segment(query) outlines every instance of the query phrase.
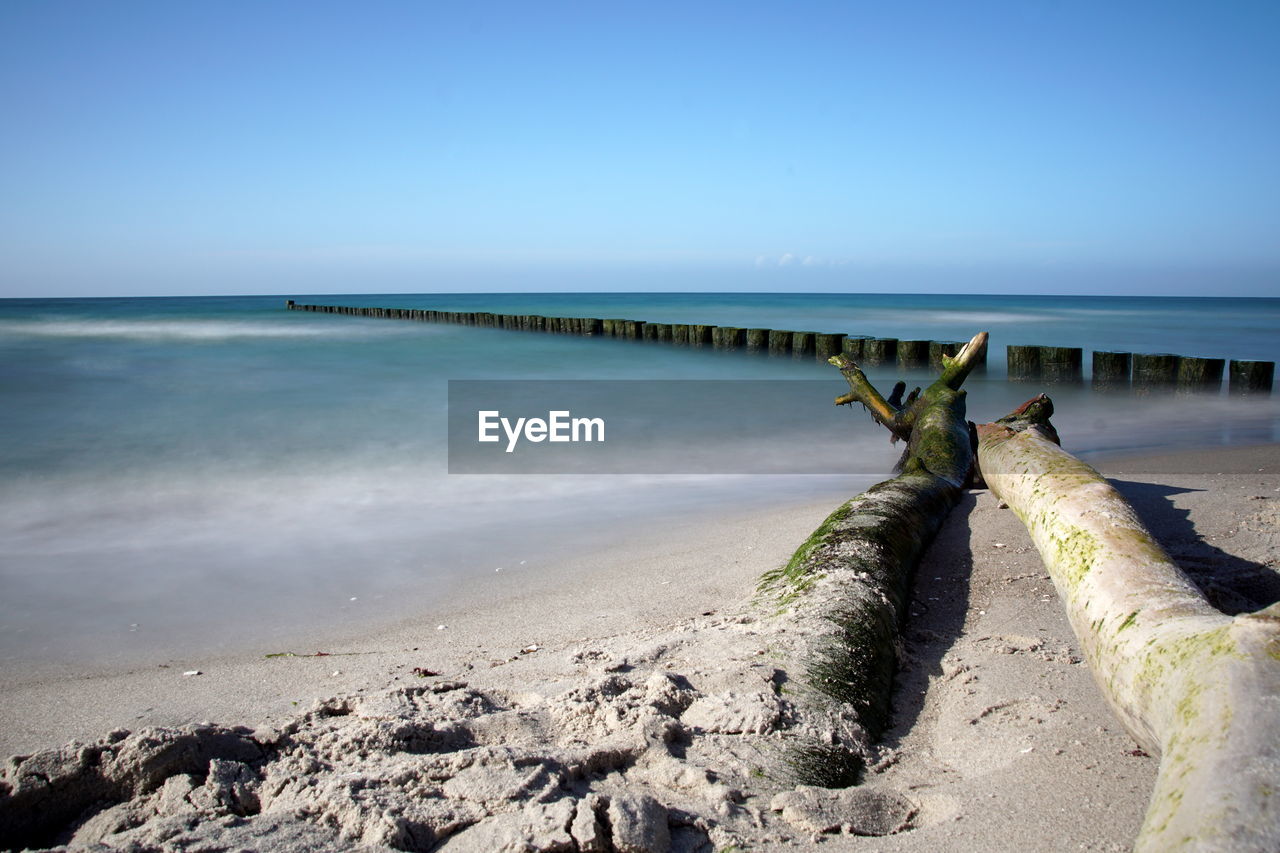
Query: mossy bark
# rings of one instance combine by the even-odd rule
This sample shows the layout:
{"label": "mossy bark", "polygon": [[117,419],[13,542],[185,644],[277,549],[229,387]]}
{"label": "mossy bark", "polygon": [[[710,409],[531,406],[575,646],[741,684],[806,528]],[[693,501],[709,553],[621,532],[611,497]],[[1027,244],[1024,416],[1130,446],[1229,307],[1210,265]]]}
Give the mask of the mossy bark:
{"label": "mossy bark", "polygon": [[[965,393],[959,388],[986,341],[985,333],[976,336],[955,359],[948,358],[941,377],[906,406],[895,406],[879,394],[855,363],[840,354],[829,358],[842,371],[851,391],[836,400],[839,405],[860,402],[897,438],[908,441],[900,475],[876,485],[837,509],[795,553],[787,565],[766,577],[762,587],[796,610],[797,624],[818,626],[811,656],[801,663],[810,695],[803,712],[841,722],[851,713],[864,736],[878,737],[887,721],[898,639],[913,570],[968,481],[973,461],[970,431],[965,416]],[[838,733],[849,728],[834,722],[827,730],[836,733],[834,745],[797,739],[795,769],[800,782],[829,785],[833,779],[849,782],[859,743],[842,741]]]}
{"label": "mossy bark", "polygon": [[1051,405],[1043,396],[1031,401],[1022,417],[977,427],[981,473],[992,490],[1022,519],[1050,572],[1091,669],[1115,713],[1138,743],[1161,759],[1153,797],[1135,848],[1139,851],[1280,851],[1280,604],[1260,612],[1230,617],[1214,609],[1148,532],[1129,505],[1101,475],[1060,448],[1047,428]]}

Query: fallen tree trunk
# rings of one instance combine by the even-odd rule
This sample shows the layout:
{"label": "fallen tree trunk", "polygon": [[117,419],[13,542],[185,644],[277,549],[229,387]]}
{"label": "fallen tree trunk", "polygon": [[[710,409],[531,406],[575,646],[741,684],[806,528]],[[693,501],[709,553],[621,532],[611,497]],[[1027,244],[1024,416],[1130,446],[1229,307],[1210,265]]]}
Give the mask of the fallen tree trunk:
{"label": "fallen tree trunk", "polygon": [[1212,607],[1143,526],[1128,503],[1096,471],[1061,449],[1047,422],[1053,406],[1042,394],[1002,421],[978,426],[978,460],[986,484],[1024,521],[1061,596],[1076,635],[1107,701],[1136,741],[1161,759],[1156,784],[1135,850],[1280,851],[1280,603],[1256,613],[1229,617]]}
{"label": "fallen tree trunk", "polygon": [[899,635],[913,569],[969,479],[974,455],[961,384],[985,352],[987,334],[981,332],[953,358],[947,356],[941,376],[922,393],[918,389],[902,404],[902,382],[886,400],[852,361],[839,354],[828,360],[842,371],[852,390],[835,401],[840,404],[862,403],[892,434],[892,440],[906,439],[907,445],[898,476],[880,483],[838,508],[779,570],[765,577],[760,588],[791,609],[796,632],[813,637],[800,663],[810,695],[801,698],[802,731],[797,739],[791,764],[798,782],[836,788],[857,782],[866,740],[877,738],[886,724]]}

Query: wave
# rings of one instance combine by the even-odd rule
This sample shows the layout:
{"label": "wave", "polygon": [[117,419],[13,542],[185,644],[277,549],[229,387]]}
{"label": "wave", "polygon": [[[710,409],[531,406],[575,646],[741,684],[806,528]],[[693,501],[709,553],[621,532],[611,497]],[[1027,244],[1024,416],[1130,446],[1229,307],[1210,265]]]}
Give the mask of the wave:
{"label": "wave", "polygon": [[871,321],[883,321],[886,325],[891,324],[899,325],[904,323],[934,325],[965,324],[977,328],[1000,324],[1042,322],[1053,319],[1048,313],[930,309],[907,308],[879,309],[855,312],[858,324],[867,325]]}
{"label": "wave", "polygon": [[1065,316],[1090,317],[1149,317],[1159,314],[1163,316],[1177,316],[1185,313],[1160,307],[1153,308],[1116,309],[1106,308],[1052,308],[1054,314]]}
{"label": "wave", "polygon": [[448,540],[467,527],[486,528],[496,516],[508,524],[535,523],[544,527],[551,516],[562,529],[548,532],[560,535],[579,526],[584,516],[633,518],[644,510],[662,514],[674,501],[685,507],[755,504],[766,482],[774,495],[847,488],[850,476],[782,476],[763,481],[749,474],[504,475],[447,476],[439,466],[372,463],[366,468],[343,467],[325,471],[224,472],[171,466],[146,473],[126,470],[89,477],[31,476],[19,486],[0,488],[0,553],[80,554],[138,548],[151,550],[184,544],[218,545],[237,541],[294,543],[320,540],[361,542],[372,546],[397,540]]}
{"label": "wave", "polygon": [[377,324],[356,322],[341,328],[311,323],[299,324],[274,321],[218,320],[60,320],[0,321],[0,334],[52,338],[95,338],[149,340],[218,341],[252,338],[358,338],[425,331],[423,327],[416,325]]}

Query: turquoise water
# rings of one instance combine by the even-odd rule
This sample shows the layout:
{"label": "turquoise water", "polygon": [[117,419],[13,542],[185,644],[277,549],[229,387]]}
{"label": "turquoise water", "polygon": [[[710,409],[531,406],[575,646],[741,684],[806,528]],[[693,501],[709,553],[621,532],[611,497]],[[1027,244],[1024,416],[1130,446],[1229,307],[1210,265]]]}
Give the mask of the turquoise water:
{"label": "turquoise water", "polygon": [[[747,400],[723,413],[725,442],[736,453],[856,458],[855,473],[830,476],[629,475],[625,476],[448,476],[445,447],[446,381],[453,379],[801,379],[830,381],[832,397],[844,386],[832,368],[816,363],[668,346],[289,312],[280,297],[10,300],[0,306],[0,661],[114,661],[146,655],[289,646],[324,627],[369,628],[410,614],[499,566],[511,571],[553,571],[558,555],[602,546],[623,531],[659,530],[664,521],[816,499],[836,502],[884,476],[897,454],[862,413],[833,409],[827,438],[765,447],[736,435],[769,400]],[[991,331],[990,369],[968,382],[970,417],[996,418],[1039,389],[1003,381],[1003,347],[1016,342],[1280,361],[1280,300],[757,294],[491,294],[291,297],[302,302],[605,317],[814,330],[909,338],[964,339],[981,329]],[[1065,445],[1082,456],[1280,440],[1280,414],[1273,400],[1098,398],[1083,389],[1052,389]],[[896,371],[886,367],[871,374],[887,386]]]}

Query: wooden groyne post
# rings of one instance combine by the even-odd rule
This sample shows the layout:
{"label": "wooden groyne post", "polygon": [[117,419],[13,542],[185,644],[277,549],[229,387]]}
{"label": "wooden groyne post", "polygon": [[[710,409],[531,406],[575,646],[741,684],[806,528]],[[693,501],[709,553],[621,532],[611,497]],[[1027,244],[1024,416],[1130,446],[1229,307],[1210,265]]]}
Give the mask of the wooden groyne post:
{"label": "wooden groyne post", "polygon": [[1007,372],[1009,381],[1034,381],[1039,379],[1040,373],[1040,348],[1036,346],[1022,345],[1010,345],[1006,347],[1007,355]]}
{"label": "wooden groyne post", "polygon": [[1110,351],[1093,351],[1092,356],[1092,386],[1095,391],[1106,392],[1129,390],[1132,368],[1132,354],[1128,352]]}
{"label": "wooden groyne post", "polygon": [[1179,356],[1168,353],[1134,353],[1132,363],[1132,381],[1135,392],[1142,394],[1172,390],[1176,386]]}
{"label": "wooden groyne post", "polygon": [[[1170,392],[1186,394],[1213,394],[1221,392],[1226,359],[1178,355],[1170,353],[1136,353],[1097,350],[1092,353],[1092,387],[1095,391],[1111,392],[1129,389],[1140,395]],[[1033,381],[1054,384],[1082,382],[1083,354],[1081,348],[1020,345],[1011,345],[1007,347],[1008,376],[1011,381]],[[1232,360],[1226,374],[1230,377],[1230,392],[1235,395],[1271,394],[1274,376],[1274,362]]]}
{"label": "wooden groyne post", "polygon": [[897,344],[897,362],[900,369],[905,370],[912,370],[924,368],[929,364],[929,348],[932,341],[924,340],[899,340]]}
{"label": "wooden groyne post", "polygon": [[814,354],[816,359],[825,363],[829,358],[842,353],[846,335],[841,334],[815,333],[814,342]]}
{"label": "wooden groyne post", "polygon": [[1269,395],[1272,389],[1275,366],[1274,362],[1231,360],[1229,371],[1229,393],[1242,396],[1255,395]]}
{"label": "wooden groyne post", "polygon": [[768,353],[773,356],[790,355],[794,332],[783,330],[770,330],[768,334]]}
{"label": "wooden groyne post", "polygon": [[1198,393],[1215,394],[1220,392],[1225,362],[1222,358],[1183,357],[1179,358],[1176,382],[1176,390],[1181,393]]}
{"label": "wooden groyne post", "polygon": [[896,338],[871,338],[863,341],[863,361],[870,366],[877,366],[896,361],[898,341]]}

